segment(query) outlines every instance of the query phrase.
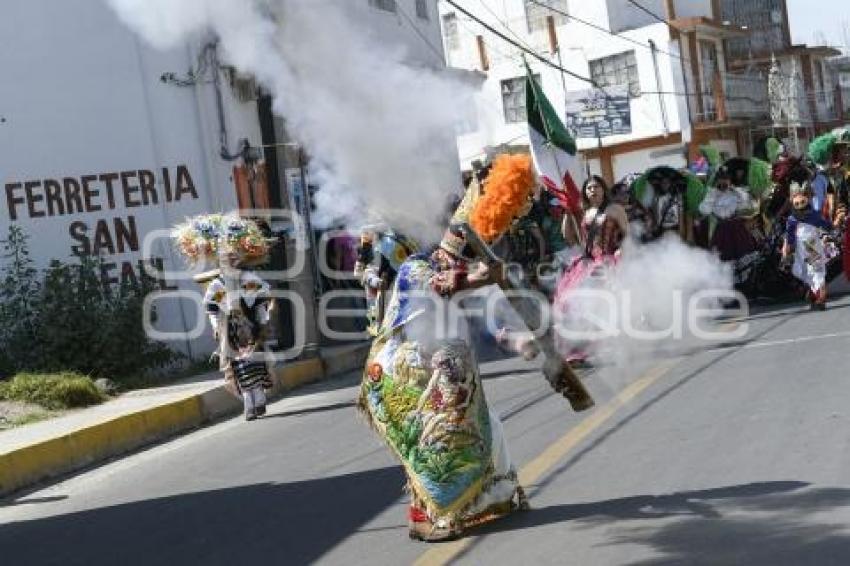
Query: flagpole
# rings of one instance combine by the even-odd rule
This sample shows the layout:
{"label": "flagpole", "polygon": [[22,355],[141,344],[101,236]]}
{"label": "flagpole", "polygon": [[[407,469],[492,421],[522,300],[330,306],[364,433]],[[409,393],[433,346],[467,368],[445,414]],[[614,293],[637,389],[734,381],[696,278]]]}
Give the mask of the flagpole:
{"label": "flagpole", "polygon": [[[535,96],[534,97],[537,104],[537,111],[541,120],[547,140],[551,140],[551,132],[546,118],[543,114],[541,106],[539,102],[540,98],[537,88],[538,87],[526,59],[523,54],[522,59],[525,66],[527,75]],[[581,246],[585,244],[576,219],[572,212],[568,210],[568,215],[571,221],[572,227],[578,241]],[[547,145],[549,149],[557,171],[560,183],[563,185],[564,181],[564,176],[555,152],[550,141]],[[561,188],[566,192],[566,186]]]}

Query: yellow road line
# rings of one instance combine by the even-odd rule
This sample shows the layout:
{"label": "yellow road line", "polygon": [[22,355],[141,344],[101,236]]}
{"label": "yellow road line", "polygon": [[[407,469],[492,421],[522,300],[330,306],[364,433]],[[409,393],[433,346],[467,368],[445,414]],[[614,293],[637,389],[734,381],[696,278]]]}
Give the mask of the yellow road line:
{"label": "yellow road line", "polygon": [[[550,445],[539,455],[519,471],[519,480],[521,485],[527,486],[537,482],[572,450],[607,421],[619,410],[635,398],[679,363],[682,358],[674,358],[654,366],[607,403],[599,408],[560,438]],[[468,537],[461,540],[440,544],[426,551],[413,565],[417,566],[430,566],[447,564],[470,546],[476,537]]]}

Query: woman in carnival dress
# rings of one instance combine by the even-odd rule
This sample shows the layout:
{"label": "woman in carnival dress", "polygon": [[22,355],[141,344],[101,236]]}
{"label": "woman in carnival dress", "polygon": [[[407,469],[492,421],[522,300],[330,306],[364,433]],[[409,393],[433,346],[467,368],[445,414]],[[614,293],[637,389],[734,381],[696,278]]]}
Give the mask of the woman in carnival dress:
{"label": "woman in carnival dress", "polygon": [[[436,320],[433,313],[459,293],[498,282],[501,276],[500,269],[471,269],[463,233],[449,229],[440,244],[430,255],[413,255],[399,269],[391,300],[368,357],[359,404],[370,423],[403,464],[411,499],[408,516],[410,537],[430,541],[445,540],[462,535],[466,529],[527,505],[509,457],[498,417],[489,411],[478,368],[467,338],[462,335],[448,338],[435,335]],[[468,221],[481,237],[491,242],[508,228],[516,212],[525,204],[535,184],[528,155],[497,157],[482,196],[476,202],[469,190],[453,218],[453,223]]]}
{"label": "woman in carnival dress", "polygon": [[711,248],[718,251],[722,261],[736,261],[755,251],[757,247],[757,242],[745,222],[744,217],[753,214],[756,209],[754,201],[744,189],[738,186],[732,186],[731,177],[725,166],[721,166],[716,173],[713,181],[714,185],[709,190],[699,209],[702,214],[710,219],[709,238]]}
{"label": "woman in carnival dress", "polygon": [[[593,307],[585,301],[574,302],[574,293],[578,290],[604,286],[607,275],[606,271],[615,265],[619,254],[620,246],[629,233],[629,223],[627,214],[623,206],[612,201],[604,180],[597,176],[592,176],[585,182],[582,190],[585,212],[582,224],[585,246],[584,254],[575,260],[571,267],[565,273],[559,282],[554,301],[554,314],[558,327],[562,329],[580,330],[584,328],[586,319],[583,315],[584,310]],[[569,363],[583,363],[587,361],[589,342],[580,340],[565,340],[563,333],[559,333],[560,351],[564,352]]]}

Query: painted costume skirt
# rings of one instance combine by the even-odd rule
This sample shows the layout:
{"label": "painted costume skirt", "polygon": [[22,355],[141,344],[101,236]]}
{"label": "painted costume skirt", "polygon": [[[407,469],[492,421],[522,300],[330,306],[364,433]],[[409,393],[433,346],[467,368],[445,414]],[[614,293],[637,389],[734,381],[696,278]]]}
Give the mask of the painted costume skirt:
{"label": "painted costume skirt", "polygon": [[425,351],[419,342],[408,339],[403,326],[376,338],[369,356],[361,389],[360,406],[373,426],[403,464],[414,508],[425,513],[432,522],[463,528],[509,511],[518,486],[505,444],[500,421],[488,409],[474,354],[464,341],[441,342],[430,352]]}
{"label": "painted costume skirt", "polygon": [[721,261],[732,261],[737,260],[755,251],[757,247],[757,243],[753,235],[747,226],[746,221],[740,218],[731,218],[718,222],[711,239],[711,247],[718,250]]}
{"label": "painted costume skirt", "polygon": [[796,247],[794,251],[794,262],[792,270],[794,276],[800,280],[813,292],[818,292],[826,287],[827,264],[840,253],[834,244],[825,245],[822,238],[822,230],[805,223],[800,223],[797,228],[796,239]]}

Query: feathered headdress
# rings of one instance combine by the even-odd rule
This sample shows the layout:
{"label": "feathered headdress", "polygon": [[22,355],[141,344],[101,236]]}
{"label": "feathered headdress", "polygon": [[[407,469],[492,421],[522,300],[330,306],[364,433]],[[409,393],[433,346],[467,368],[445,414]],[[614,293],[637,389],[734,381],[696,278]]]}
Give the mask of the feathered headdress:
{"label": "feathered headdress", "polygon": [[815,138],[810,144],[808,150],[809,157],[816,163],[820,165],[826,165],[832,157],[832,150],[838,138],[834,133],[827,133]]}
{"label": "feathered headdress", "polygon": [[479,236],[487,242],[493,242],[506,232],[515,218],[520,217],[527,213],[530,206],[530,199],[537,182],[531,157],[527,154],[501,155],[496,158],[489,174],[485,181],[483,194],[473,205],[469,218],[470,224]]}
{"label": "feathered headdress", "polygon": [[721,164],[721,156],[720,151],[716,148],[710,145],[704,145],[699,148],[700,153],[705,157],[711,169],[714,170]]}
{"label": "feathered headdress", "polygon": [[750,158],[748,165],[748,184],[750,193],[757,199],[761,197],[771,186],[772,182],[771,175],[772,169],[771,164],[756,158]]}
{"label": "feathered headdress", "polygon": [[774,137],[771,137],[766,140],[765,145],[766,156],[769,162],[772,164],[776,162],[783,151],[784,147],[782,143]]}

